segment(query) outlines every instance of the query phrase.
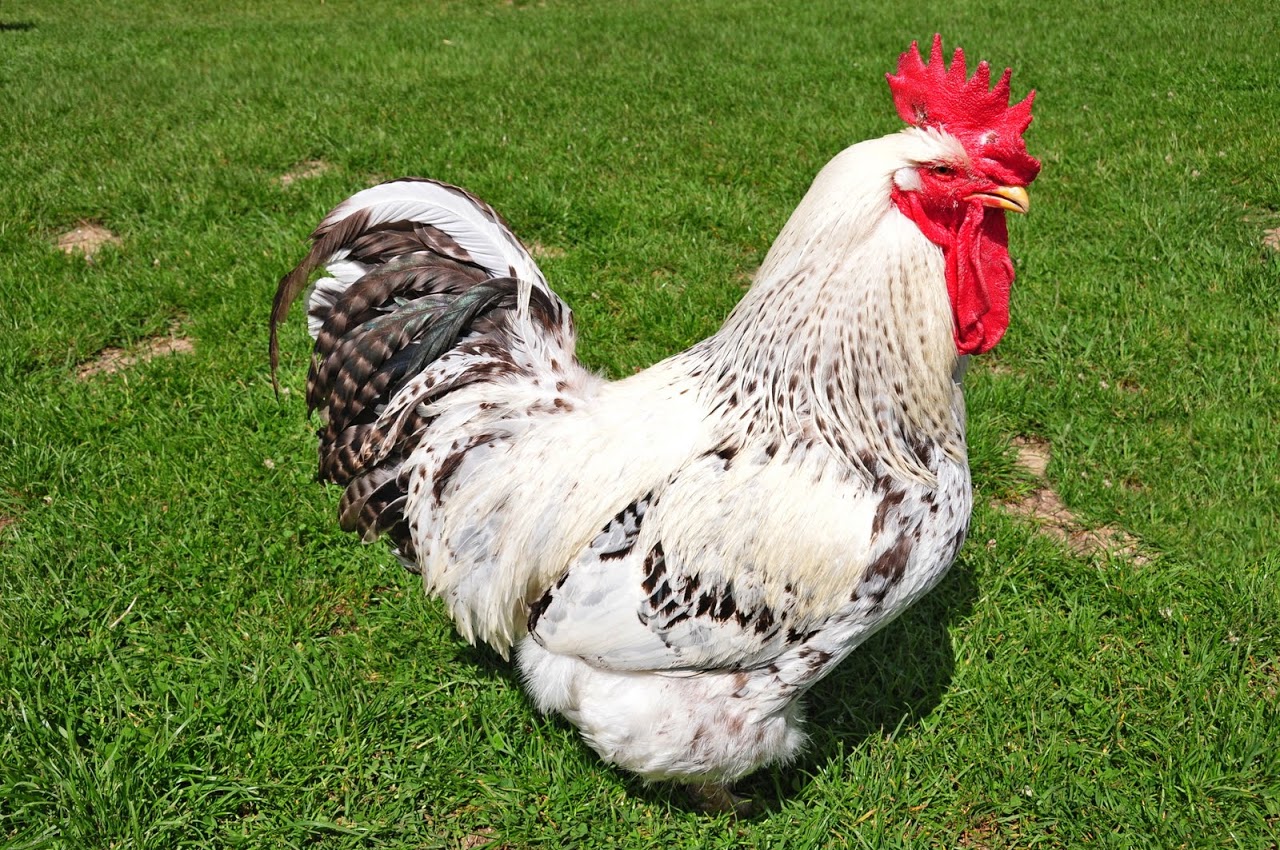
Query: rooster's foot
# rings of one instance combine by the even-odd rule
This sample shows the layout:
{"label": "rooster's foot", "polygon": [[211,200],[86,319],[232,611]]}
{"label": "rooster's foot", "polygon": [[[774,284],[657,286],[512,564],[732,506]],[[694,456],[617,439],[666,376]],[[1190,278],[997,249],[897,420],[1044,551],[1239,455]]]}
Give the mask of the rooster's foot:
{"label": "rooster's foot", "polygon": [[689,793],[695,805],[704,812],[711,814],[727,814],[735,818],[747,818],[754,812],[753,799],[735,794],[726,783],[707,783],[705,784],[688,786]]}

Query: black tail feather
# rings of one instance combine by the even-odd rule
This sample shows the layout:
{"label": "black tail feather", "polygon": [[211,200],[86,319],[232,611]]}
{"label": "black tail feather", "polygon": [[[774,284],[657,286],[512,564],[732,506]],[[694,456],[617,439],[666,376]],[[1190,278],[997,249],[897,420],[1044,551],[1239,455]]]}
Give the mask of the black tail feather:
{"label": "black tail feather", "polygon": [[323,394],[331,376],[324,370],[333,368],[332,355],[340,342],[351,330],[379,316],[398,299],[410,300],[432,295],[457,295],[487,278],[483,271],[429,254],[417,254],[396,259],[370,271],[343,292],[328,311],[317,336],[312,368],[308,376],[307,393],[309,408],[313,410],[323,405]]}

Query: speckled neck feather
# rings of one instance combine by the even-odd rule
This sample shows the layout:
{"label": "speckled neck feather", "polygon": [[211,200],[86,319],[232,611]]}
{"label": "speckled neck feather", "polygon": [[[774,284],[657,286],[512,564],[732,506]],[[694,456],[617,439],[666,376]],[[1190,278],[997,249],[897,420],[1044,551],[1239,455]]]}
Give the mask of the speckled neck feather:
{"label": "speckled neck feather", "polygon": [[873,162],[883,143],[879,140],[856,146],[825,169],[774,244],[753,285],[718,333],[686,354],[702,360],[707,387],[746,436],[768,431],[783,440],[820,441],[863,471],[868,457],[876,457],[897,475],[926,482],[933,477],[920,458],[924,443],[933,443],[954,460],[964,457],[964,413],[962,396],[952,380],[957,363],[941,253],[891,204],[887,183],[884,193],[866,192],[860,205],[837,191],[849,181],[848,169]]}

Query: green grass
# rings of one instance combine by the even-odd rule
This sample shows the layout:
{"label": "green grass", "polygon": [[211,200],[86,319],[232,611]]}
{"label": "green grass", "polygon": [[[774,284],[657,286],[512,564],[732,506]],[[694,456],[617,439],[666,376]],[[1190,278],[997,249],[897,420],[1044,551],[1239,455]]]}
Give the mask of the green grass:
{"label": "green grass", "polygon": [[[181,3],[0,3],[0,187],[0,514],[15,521],[0,530],[0,840],[13,847],[464,847],[482,833],[497,847],[1275,847],[1280,839],[1280,423],[1280,255],[1262,248],[1263,230],[1280,226],[1280,20],[1269,3],[1022,4],[736,3],[273,2]],[[363,547],[335,529],[335,494],[311,483],[314,447],[298,395],[307,350],[298,316],[285,334],[284,403],[273,399],[266,364],[266,313],[276,280],[301,254],[307,232],[333,203],[381,177],[421,173],[465,185],[496,205],[522,237],[554,249],[543,269],[577,314],[584,359],[623,376],[713,331],[819,166],[846,144],[897,128],[883,75],[905,45],[935,32],[1014,69],[1014,91],[1039,90],[1030,148],[1045,160],[1029,216],[1012,227],[1019,272],[1009,337],[967,380],[978,505],[970,541],[945,584],[812,693],[813,744],[799,763],[748,780],[766,812],[742,824],[691,814],[668,788],[648,788],[598,763],[565,724],[536,716],[502,661],[465,643],[380,546]],[[1074,556],[987,503],[1027,488],[1006,447],[1015,434],[1039,434],[1054,446],[1049,478],[1083,522],[1123,526],[1159,557],[1151,564]],[[75,367],[106,346],[133,346],[176,321],[196,349],[81,383]],[[56,235],[85,219],[102,222],[124,240],[89,263],[54,250]],[[281,188],[276,177],[310,159],[329,164],[324,174]]]}

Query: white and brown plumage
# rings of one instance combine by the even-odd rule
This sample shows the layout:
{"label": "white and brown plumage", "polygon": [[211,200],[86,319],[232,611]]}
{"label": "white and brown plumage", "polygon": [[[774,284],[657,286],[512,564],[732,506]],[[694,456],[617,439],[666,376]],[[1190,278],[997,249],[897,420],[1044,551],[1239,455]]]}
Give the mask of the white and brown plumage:
{"label": "white and brown plumage", "polygon": [[798,698],[854,648],[931,588],[954,560],[966,533],[971,503],[959,374],[964,355],[989,350],[1004,332],[1012,270],[1005,247],[1004,210],[1025,211],[1026,189],[1040,167],[1022,143],[1032,100],[1009,106],[1008,71],[991,92],[986,63],[968,80],[960,51],[947,71],[937,37],[927,66],[912,45],[890,79],[899,113],[911,126],[899,133],[848,148],[824,168],[770,251],[750,290],[716,335],[628,379],[609,383],[577,363],[570,312],[550,288],[530,255],[488,206],[460,189],[432,181],[398,180],[358,193],[324,218],[307,259],[281,281],[272,316],[272,361],[276,362],[275,328],[316,267],[329,266],[308,300],[314,346],[307,403],[322,412],[320,477],[343,486],[341,525],[369,540],[384,534],[430,592],[443,597],[462,634],[506,654],[515,646],[526,686],[539,708],[568,717],[603,759],[650,778],[719,787],[767,763],[791,757],[802,743]]}

